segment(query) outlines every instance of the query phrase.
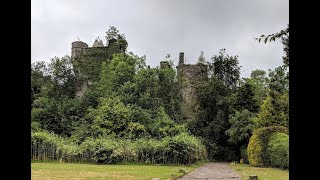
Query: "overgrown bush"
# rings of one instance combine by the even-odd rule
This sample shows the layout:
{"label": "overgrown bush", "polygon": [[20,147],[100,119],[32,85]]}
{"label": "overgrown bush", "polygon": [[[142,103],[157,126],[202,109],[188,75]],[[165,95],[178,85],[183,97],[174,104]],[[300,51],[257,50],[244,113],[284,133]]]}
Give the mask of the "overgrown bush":
{"label": "overgrown bush", "polygon": [[248,164],[249,163],[248,156],[247,148],[244,146],[245,147],[241,147],[240,149],[241,155],[241,159],[244,161],[242,162]]}
{"label": "overgrown bush", "polygon": [[109,139],[101,138],[99,138],[95,139],[92,138],[88,139],[81,144],[81,147],[82,151],[89,152],[93,155],[92,158],[93,162],[100,164],[105,164],[116,163],[116,157],[115,159],[112,155],[115,150],[117,147],[117,143]]}
{"label": "overgrown bush", "polygon": [[262,128],[256,130],[250,139],[249,142],[247,150],[248,152],[248,156],[249,162],[252,166],[265,167],[271,166],[270,159],[267,152],[268,144],[271,136],[276,132],[281,133],[288,134],[288,128],[281,126],[274,126],[270,127],[266,127]]}
{"label": "overgrown bush", "polygon": [[[68,140],[51,133],[45,132],[39,132],[35,133],[32,133],[32,141],[34,145],[36,143],[41,144],[41,149],[45,149],[50,147],[50,149],[55,151],[54,158],[48,159],[53,161],[76,162],[91,162],[99,164],[104,164],[125,163],[129,162],[138,163],[176,164],[190,164],[200,160],[206,160],[207,156],[205,147],[200,140],[193,136],[183,133],[177,135],[172,137],[166,137],[160,140],[156,139],[146,139],[146,138],[135,140],[114,138],[110,136],[105,136],[97,138],[88,138],[82,143],[78,145]],[[42,161],[49,160],[43,155],[45,151],[39,151],[39,146],[31,146],[37,152],[35,156],[33,156],[33,160]]]}
{"label": "overgrown bush", "polygon": [[53,133],[51,133],[44,131],[40,131],[42,132],[32,132],[31,135],[31,159],[34,161],[54,161],[75,162],[84,161],[84,160],[80,158],[81,151],[80,150],[78,145],[74,143],[67,139],[61,137]]}
{"label": "overgrown bush", "polygon": [[289,162],[289,137],[287,134],[281,133],[273,133],[273,134],[270,138],[268,145],[267,152],[268,156],[270,159],[270,165],[274,167],[284,168],[288,168]]}

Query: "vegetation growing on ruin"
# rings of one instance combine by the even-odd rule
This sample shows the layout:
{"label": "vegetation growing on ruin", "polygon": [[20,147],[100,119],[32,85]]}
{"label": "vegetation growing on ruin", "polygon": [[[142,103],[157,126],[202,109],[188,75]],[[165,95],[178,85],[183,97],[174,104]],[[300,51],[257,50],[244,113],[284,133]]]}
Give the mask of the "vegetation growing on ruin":
{"label": "vegetation growing on ruin", "polygon": [[[207,67],[208,79],[194,84],[196,90],[193,95],[196,102],[192,108],[183,106],[184,102],[181,90],[183,88],[169,55],[164,60],[164,67],[151,67],[147,65],[145,56],[140,57],[131,52],[126,51],[128,44],[124,34],[120,34],[116,28],[112,27],[106,32],[106,39],[110,42],[106,49],[92,48],[79,59],[67,56],[60,58],[54,57],[49,64],[39,61],[32,64],[31,72],[32,128],[32,161],[44,161],[48,160],[70,162],[114,163],[125,162],[157,163],[168,164],[190,164],[200,160],[221,161],[237,161],[244,159],[253,165],[267,162],[267,158],[255,160],[252,155],[258,152],[260,147],[261,152],[276,152],[280,155],[287,153],[282,148],[281,142],[286,143],[288,138],[281,135],[275,135],[269,140],[260,140],[259,129],[274,126],[289,127],[288,53],[289,49],[287,34],[282,40],[285,47],[284,64],[268,72],[260,69],[254,70],[249,78],[240,78],[240,67],[238,55],[228,55],[226,49],[221,49],[218,55],[213,55],[210,61],[206,61],[201,53],[199,62]],[[270,157],[271,165],[286,168],[285,160],[281,162],[276,161],[278,154]],[[88,82],[88,88],[84,91],[82,96],[75,96],[80,86],[84,82]],[[194,113],[191,119],[185,119],[185,112]]]}

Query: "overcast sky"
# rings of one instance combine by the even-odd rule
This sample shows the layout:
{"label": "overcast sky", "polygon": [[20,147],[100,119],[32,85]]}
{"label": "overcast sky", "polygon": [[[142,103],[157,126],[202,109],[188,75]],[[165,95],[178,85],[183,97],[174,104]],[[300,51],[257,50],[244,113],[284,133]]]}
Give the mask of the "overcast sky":
{"label": "overcast sky", "polygon": [[203,50],[207,61],[222,48],[226,48],[226,52],[230,55],[238,55],[242,69],[241,76],[248,77],[253,69],[273,69],[282,64],[283,47],[280,41],[266,44],[257,42],[253,39],[263,34],[274,33],[286,28],[289,21],[289,0],[283,0],[111,0],[32,0],[31,27],[32,42],[31,51],[31,61],[48,61],[55,56],[60,57],[71,54],[71,42],[77,41],[77,37],[91,46],[98,35],[105,45],[105,33],[110,26],[116,26],[121,33],[125,33],[128,43],[128,50],[140,56],[146,55],[148,64],[154,67],[159,65],[160,61],[164,59],[166,54],[171,54],[171,58],[177,66],[179,52],[185,52],[186,63],[196,63],[201,51]]}

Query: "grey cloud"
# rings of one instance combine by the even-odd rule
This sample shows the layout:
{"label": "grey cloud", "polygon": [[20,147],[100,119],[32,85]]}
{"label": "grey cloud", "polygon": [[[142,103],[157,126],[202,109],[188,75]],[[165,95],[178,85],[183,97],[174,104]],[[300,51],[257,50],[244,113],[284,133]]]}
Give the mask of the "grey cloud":
{"label": "grey cloud", "polygon": [[51,1],[32,0],[32,59],[49,61],[54,56],[60,57],[70,53],[71,43],[79,38],[91,46],[96,35],[103,39],[109,26],[114,25],[123,33],[125,33],[129,44],[128,50],[140,55],[146,55],[148,64],[156,67],[168,52],[177,64],[179,51],[184,51],[188,63],[196,63],[202,49],[205,53],[207,61],[222,48],[226,48],[228,55],[239,55],[240,64],[243,68],[242,76],[248,76],[252,70],[257,68],[264,69],[274,68],[282,64],[283,49],[280,42],[274,42],[270,44],[260,44],[252,38],[265,34],[270,34],[285,28],[289,21],[289,0],[272,0],[268,1],[258,0],[225,0],[221,1],[207,0],[151,0],[87,1],[83,0]]}

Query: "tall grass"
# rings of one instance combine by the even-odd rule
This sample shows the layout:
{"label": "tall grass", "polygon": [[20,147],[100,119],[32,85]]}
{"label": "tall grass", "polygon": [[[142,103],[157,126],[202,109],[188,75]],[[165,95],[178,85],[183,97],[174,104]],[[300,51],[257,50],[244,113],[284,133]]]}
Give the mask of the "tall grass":
{"label": "tall grass", "polygon": [[87,138],[82,144],[77,144],[66,138],[63,138],[51,133],[45,132],[32,132],[31,157],[32,161],[37,162],[50,161],[69,162],[76,163],[81,162],[103,164],[126,163],[162,164],[191,164],[197,161],[206,160],[207,154],[205,147],[200,140],[193,136],[183,133],[177,135],[172,137],[166,137],[160,140],[154,139],[146,139],[146,138],[135,140],[121,139],[111,138],[113,137]]}

